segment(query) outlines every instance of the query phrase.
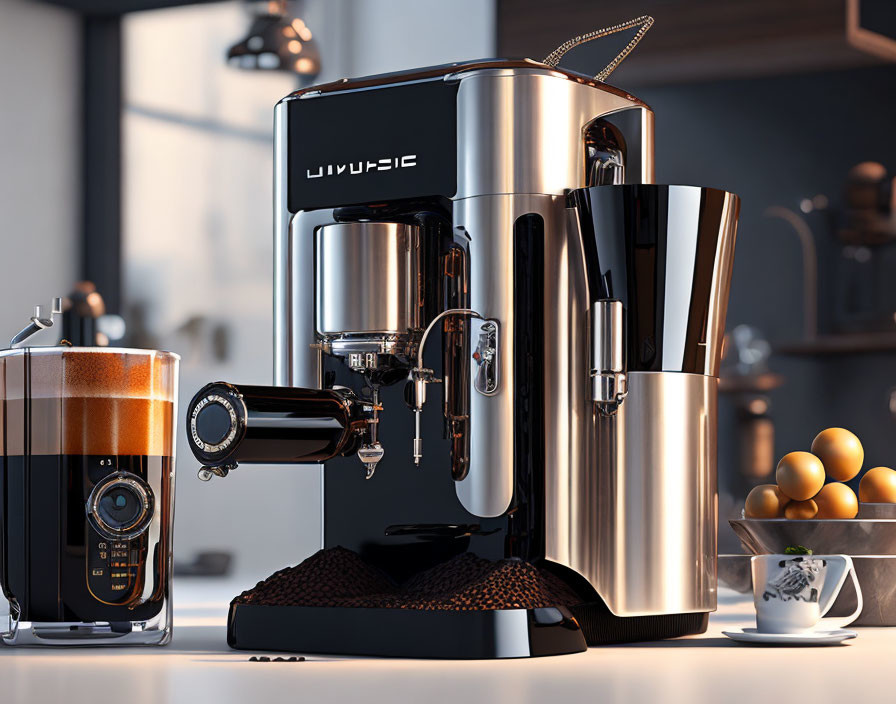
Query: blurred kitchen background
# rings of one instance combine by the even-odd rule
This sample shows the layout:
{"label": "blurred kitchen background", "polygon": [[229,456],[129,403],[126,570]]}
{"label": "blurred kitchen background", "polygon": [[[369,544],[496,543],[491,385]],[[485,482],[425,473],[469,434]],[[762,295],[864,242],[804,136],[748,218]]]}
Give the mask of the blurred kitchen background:
{"label": "blurred kitchen background", "polygon": [[[728,322],[729,337],[720,418],[720,517],[739,515],[748,488],[767,479],[781,454],[808,447],[820,428],[843,425],[857,433],[866,447],[866,467],[896,464],[896,100],[896,4],[888,0],[640,0],[306,0],[302,2],[181,2],[177,0],[0,0],[0,284],[5,302],[0,311],[0,335],[8,339],[27,322],[31,308],[90,279],[105,301],[104,329],[112,344],[162,348],[181,353],[181,406],[209,379],[271,382],[272,170],[272,109],[277,100],[303,84],[490,56],[542,58],[569,37],[643,14],[654,15],[657,24],[609,80],[645,100],[655,109],[657,182],[709,184],[738,193],[743,201]],[[177,483],[176,554],[180,572],[228,571],[244,581],[300,561],[319,546],[319,473],[256,467],[235,472],[227,482],[199,483],[193,458],[181,443]],[[593,75],[631,38],[624,36],[576,48],[563,64]],[[739,544],[722,520],[720,550],[739,551]],[[284,37],[271,45],[270,25]],[[284,12],[273,25],[261,16]]]}

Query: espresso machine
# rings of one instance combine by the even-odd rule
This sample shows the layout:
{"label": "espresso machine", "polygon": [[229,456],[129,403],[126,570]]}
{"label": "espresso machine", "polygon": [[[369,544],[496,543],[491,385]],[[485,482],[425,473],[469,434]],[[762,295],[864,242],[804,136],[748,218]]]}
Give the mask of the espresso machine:
{"label": "espresso machine", "polygon": [[[575,652],[600,643],[658,639],[703,632],[716,603],[716,396],[739,201],[730,193],[709,188],[653,185],[653,112],[643,101],[600,80],[529,59],[477,61],[342,81],[296,91],[275,107],[274,381],[271,387],[215,382],[198,391],[187,409],[188,438],[204,479],[268,462],[322,475],[321,551],[350,551],[391,585],[388,599],[329,598],[284,597],[289,569],[261,583],[278,598],[266,601],[250,590],[232,603],[227,640],[238,648],[441,657],[511,657]],[[440,592],[439,601],[401,601],[420,574],[439,575],[440,566],[466,557],[507,567],[534,569],[554,591],[494,607],[432,606],[462,603]],[[488,590],[489,580],[461,585],[445,576],[442,590]],[[293,581],[324,579],[318,570]]]}

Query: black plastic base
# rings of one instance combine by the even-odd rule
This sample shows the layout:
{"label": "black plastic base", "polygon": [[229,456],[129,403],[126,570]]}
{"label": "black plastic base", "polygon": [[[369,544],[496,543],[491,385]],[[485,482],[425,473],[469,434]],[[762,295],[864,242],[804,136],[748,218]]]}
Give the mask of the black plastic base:
{"label": "black plastic base", "polygon": [[465,611],[447,611],[326,607],[274,606],[231,603],[228,619],[227,644],[236,649],[328,654],[458,659],[486,659],[545,656],[582,652],[587,649],[586,640],[577,622],[566,608]]}
{"label": "black plastic base", "polygon": [[570,609],[580,626],[589,646],[642,641],[652,641],[704,633],[708,628],[709,613],[703,612],[649,616],[619,617],[612,613],[603,601],[596,601],[575,606]]}

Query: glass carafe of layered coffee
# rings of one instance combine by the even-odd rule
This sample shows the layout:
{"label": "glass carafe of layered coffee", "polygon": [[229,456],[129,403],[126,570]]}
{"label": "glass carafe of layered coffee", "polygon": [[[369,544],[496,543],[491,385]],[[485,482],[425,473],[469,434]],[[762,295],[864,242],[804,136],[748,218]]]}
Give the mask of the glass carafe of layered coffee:
{"label": "glass carafe of layered coffee", "polygon": [[7,644],[165,644],[171,635],[171,551],[173,511],[175,428],[178,356],[150,350],[65,347],[33,347],[0,352],[0,445],[0,584],[10,604],[9,628],[0,627]]}

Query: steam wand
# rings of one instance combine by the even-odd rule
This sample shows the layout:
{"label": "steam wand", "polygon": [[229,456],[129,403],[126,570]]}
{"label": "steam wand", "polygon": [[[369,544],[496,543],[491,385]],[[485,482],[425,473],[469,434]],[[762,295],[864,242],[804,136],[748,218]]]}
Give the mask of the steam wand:
{"label": "steam wand", "polygon": [[62,298],[56,296],[52,301],[49,317],[44,318],[42,314],[42,306],[35,306],[35,313],[31,318],[29,324],[13,337],[10,343],[11,348],[21,343],[39,331],[53,326],[54,322],[54,317],[62,312]]}
{"label": "steam wand", "polygon": [[415,465],[419,466],[422,458],[423,447],[422,436],[422,412],[426,397],[426,385],[430,383],[438,383],[442,381],[434,376],[433,370],[423,366],[423,354],[425,345],[430,332],[441,319],[452,315],[467,316],[484,320],[485,318],[475,310],[463,308],[445,310],[439,314],[432,320],[423,333],[418,349],[417,364],[410,372],[408,379],[414,383],[414,391],[415,435],[413,443],[413,455]]}

